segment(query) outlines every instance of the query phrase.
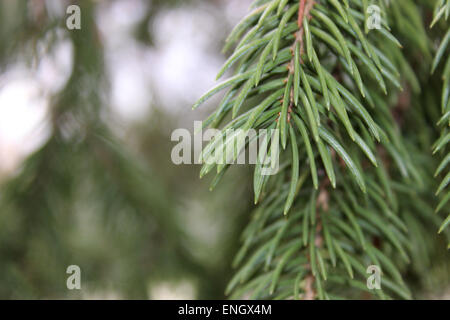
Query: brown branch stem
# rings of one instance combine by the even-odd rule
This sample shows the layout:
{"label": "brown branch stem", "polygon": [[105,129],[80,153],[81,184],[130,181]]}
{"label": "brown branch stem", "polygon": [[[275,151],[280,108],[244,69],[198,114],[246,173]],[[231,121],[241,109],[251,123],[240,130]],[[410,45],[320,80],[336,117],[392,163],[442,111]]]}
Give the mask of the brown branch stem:
{"label": "brown branch stem", "polygon": [[[300,0],[298,15],[298,31],[294,34],[295,39],[293,44],[291,47],[292,60],[288,63],[287,68],[290,74],[294,74],[295,56],[295,52],[296,44],[299,43],[300,45],[300,64],[304,63],[302,62],[301,56],[304,52],[304,44],[303,35],[304,33],[303,20],[305,16],[309,19],[311,19],[310,12],[316,2],[313,0]],[[291,95],[290,93],[291,101],[292,106],[293,104],[293,89],[291,89]]]}
{"label": "brown branch stem", "polygon": [[[329,193],[327,189],[330,183],[328,179],[324,178],[322,182],[321,182],[319,194],[317,198],[316,205],[316,224],[314,244],[317,248],[321,248],[323,244],[322,226],[321,211],[326,213],[329,209]],[[304,289],[305,292],[303,296],[304,300],[314,300],[317,294],[314,288],[315,276],[311,273],[309,273],[305,280],[305,284]],[[308,267],[311,269],[311,265],[315,261],[311,261],[311,257],[309,255],[309,263]]]}
{"label": "brown branch stem", "polygon": [[307,0],[300,0],[299,10],[298,15],[298,25],[299,29],[302,29],[304,13],[305,11],[305,5]]}

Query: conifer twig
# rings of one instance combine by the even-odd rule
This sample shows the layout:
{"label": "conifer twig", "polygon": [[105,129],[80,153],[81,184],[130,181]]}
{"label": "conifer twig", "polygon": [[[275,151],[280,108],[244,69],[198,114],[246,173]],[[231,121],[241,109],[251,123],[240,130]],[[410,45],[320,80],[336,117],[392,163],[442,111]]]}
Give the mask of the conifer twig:
{"label": "conifer twig", "polygon": [[[321,210],[326,213],[329,209],[329,193],[326,187],[330,185],[329,181],[326,177],[322,182],[320,187],[320,191],[317,199],[316,210],[316,215],[317,221],[315,233],[315,245],[317,248],[321,248],[323,244],[322,225],[321,216],[320,214]],[[312,272],[305,278],[305,284],[304,288],[305,292],[304,296],[304,300],[314,300],[316,296],[316,292],[313,287],[315,281],[315,277]],[[309,268],[311,271],[311,263],[316,263],[310,260],[311,258],[309,256]]]}

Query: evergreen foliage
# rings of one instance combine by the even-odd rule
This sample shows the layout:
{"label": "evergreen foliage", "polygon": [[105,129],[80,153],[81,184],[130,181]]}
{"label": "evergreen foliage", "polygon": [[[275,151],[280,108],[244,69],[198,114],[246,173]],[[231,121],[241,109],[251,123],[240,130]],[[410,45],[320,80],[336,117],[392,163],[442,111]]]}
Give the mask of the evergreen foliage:
{"label": "evergreen foliage", "polygon": [[[225,50],[235,48],[217,76],[233,73],[198,100],[194,109],[221,90],[228,89],[216,110],[204,122],[204,127],[221,128],[221,132],[203,151],[201,177],[217,168],[213,187],[229,167],[209,161],[216,150],[232,142],[222,139],[227,129],[263,129],[276,128],[280,130],[280,171],[274,176],[261,175],[261,163],[255,165],[253,182],[256,207],[242,236],[242,246],[232,263],[237,269],[227,288],[230,298],[272,298],[333,299],[370,297],[411,299],[416,285],[427,286],[436,272],[431,266],[444,271],[444,278],[448,276],[449,264],[444,242],[450,242],[449,217],[444,221],[434,212],[438,203],[438,210],[448,214],[450,192],[446,187],[450,180],[448,169],[450,154],[444,156],[435,174],[445,176],[436,193],[442,196],[440,203],[433,192],[438,185],[432,174],[437,166],[436,160],[448,149],[450,116],[449,95],[450,58],[448,54],[450,37],[448,19],[450,1],[326,0],[255,0],[251,11],[234,29],[226,41]],[[382,268],[382,290],[369,290],[366,285],[367,269],[371,264]],[[371,30],[367,24],[372,4],[381,8],[381,29]],[[443,131],[434,146],[434,158],[430,147],[438,136],[437,119]],[[438,76],[429,74],[441,64],[445,66]],[[441,103],[435,99],[443,90]],[[438,85],[444,77],[444,90]],[[435,18],[428,22],[434,8]],[[434,44],[440,42],[439,48],[435,51]],[[436,236],[437,229],[443,236]]]}
{"label": "evergreen foliage", "polygon": [[[449,130],[450,120],[450,57],[448,53],[449,49],[450,35],[450,25],[437,51],[434,61],[433,60],[432,72],[435,72],[440,63],[446,64],[442,72],[443,85],[441,107],[443,115],[438,123],[442,128],[442,132],[441,136],[434,146],[434,154],[442,150],[443,152],[448,151],[437,169],[435,175],[437,176],[441,174],[445,175],[435,194],[443,196],[436,210],[441,211],[449,201],[450,197],[450,191],[447,187],[450,182],[450,170],[448,170],[448,165],[450,162],[450,152],[448,149],[448,144],[450,140],[450,134]],[[450,1],[441,0],[436,3],[435,13],[435,17],[431,25],[432,26],[444,16],[446,21],[447,21],[450,14]],[[450,224],[450,214],[449,214],[439,229],[439,234]]]}
{"label": "evergreen foliage", "polygon": [[[221,251],[209,265],[202,261],[206,246],[201,247],[181,220],[186,214],[186,189],[195,191],[195,168],[177,167],[170,163],[170,138],[167,134],[169,119],[161,111],[142,119],[142,123],[129,129],[126,137],[116,134],[122,130],[122,123],[113,120],[109,97],[114,89],[110,86],[111,66],[105,57],[112,52],[99,31],[99,10],[105,10],[119,2],[80,1],[82,30],[67,31],[65,11],[67,3],[61,2],[61,16],[51,15],[46,6],[57,5],[59,1],[0,1],[0,52],[1,88],[10,81],[9,72],[22,64],[29,66],[29,73],[36,71],[63,41],[73,46],[73,66],[63,87],[50,96],[48,110],[49,137],[42,146],[25,159],[16,172],[0,173],[0,299],[62,299],[117,298],[140,299],[154,298],[153,291],[163,284],[169,287],[180,282],[193,282],[193,297],[221,299],[229,267],[226,263],[234,247],[234,243],[221,246]],[[182,2],[175,0],[151,1],[136,32],[141,47],[153,44],[154,30],[148,30],[155,17]],[[81,267],[81,290],[67,290],[67,267],[74,264]],[[214,209],[222,202],[209,196],[206,190],[191,200],[196,202],[208,196],[208,205]],[[18,107],[14,101],[5,106],[3,98],[1,108],[9,110]],[[242,209],[230,204],[229,209],[238,212]],[[232,240],[235,226],[229,232]],[[222,184],[222,191],[230,193]],[[152,105],[157,110],[162,105]]]}

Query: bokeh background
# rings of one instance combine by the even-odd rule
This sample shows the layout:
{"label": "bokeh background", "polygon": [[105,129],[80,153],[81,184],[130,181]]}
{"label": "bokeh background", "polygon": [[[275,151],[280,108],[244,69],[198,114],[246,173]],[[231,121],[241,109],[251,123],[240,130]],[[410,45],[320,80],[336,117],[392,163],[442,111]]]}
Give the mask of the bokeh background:
{"label": "bokeh background", "polygon": [[[247,221],[251,204],[249,170],[244,166],[234,166],[214,191],[209,191],[210,178],[199,179],[198,165],[173,165],[170,156],[172,147],[177,143],[169,139],[174,128],[186,128],[192,132],[194,121],[204,119],[217,100],[195,112],[190,109],[193,102],[213,84],[215,74],[226,58],[220,49],[228,32],[247,12],[250,0],[117,0],[103,1],[31,0],[2,0],[0,4],[0,299],[53,299],[171,299],[224,298],[224,288],[231,275],[231,261],[238,245],[240,232]],[[72,3],[81,7],[81,30],[68,30],[66,9]],[[66,269],[70,264],[81,267],[81,290],[68,290]]]}

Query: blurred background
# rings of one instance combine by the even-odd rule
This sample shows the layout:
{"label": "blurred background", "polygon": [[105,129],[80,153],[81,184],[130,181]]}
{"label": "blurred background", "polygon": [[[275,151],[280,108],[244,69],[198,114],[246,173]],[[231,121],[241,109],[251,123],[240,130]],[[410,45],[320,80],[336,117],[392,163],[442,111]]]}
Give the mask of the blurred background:
{"label": "blurred background", "polygon": [[[2,0],[0,4],[0,299],[51,299],[119,299],[128,298],[151,299],[224,299],[224,288],[231,274],[231,261],[238,245],[240,232],[247,221],[251,204],[249,168],[234,165],[213,192],[208,191],[211,177],[198,179],[199,165],[174,165],[170,159],[171,149],[176,143],[169,139],[174,128],[185,128],[192,132],[194,121],[204,119],[217,100],[194,112],[190,105],[214,83],[215,74],[225,59],[220,48],[231,27],[246,14],[251,0],[112,0],[108,1],[24,0]],[[81,9],[81,30],[67,30],[67,6],[77,4]],[[67,290],[68,265],[78,265],[81,269],[81,290]]]}

